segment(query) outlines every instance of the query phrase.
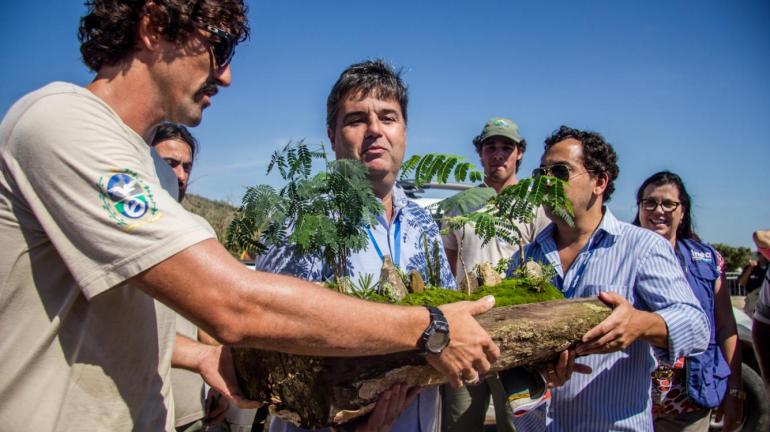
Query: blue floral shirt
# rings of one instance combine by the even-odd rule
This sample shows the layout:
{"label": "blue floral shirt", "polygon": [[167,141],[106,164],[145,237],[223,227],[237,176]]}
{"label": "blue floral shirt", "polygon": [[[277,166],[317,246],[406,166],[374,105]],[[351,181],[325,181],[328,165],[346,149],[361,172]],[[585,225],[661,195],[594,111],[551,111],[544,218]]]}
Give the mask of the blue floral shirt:
{"label": "blue floral shirt", "polygon": [[[394,216],[390,224],[382,214],[377,216],[378,224],[368,228],[369,241],[365,250],[352,254],[349,258],[348,268],[354,283],[363,274],[371,274],[374,281],[378,281],[384,255],[390,255],[394,263],[407,273],[413,270],[419,271],[424,280],[428,281],[428,263],[433,261],[426,255],[426,242],[428,246],[428,253],[433,254],[434,242],[438,242],[438,248],[441,286],[445,288],[456,289],[456,284],[445,254],[438,227],[429,213],[408,199],[401,188],[394,186],[393,193]],[[332,269],[325,265],[318,257],[304,256],[294,256],[291,246],[270,249],[256,260],[256,269],[276,273],[286,274],[313,281],[322,281],[330,279],[333,275]],[[439,412],[439,395],[437,389],[424,389],[392,425],[391,430],[395,432],[420,431],[428,432],[434,430]],[[276,418],[271,421],[270,432],[302,431],[302,429]]]}

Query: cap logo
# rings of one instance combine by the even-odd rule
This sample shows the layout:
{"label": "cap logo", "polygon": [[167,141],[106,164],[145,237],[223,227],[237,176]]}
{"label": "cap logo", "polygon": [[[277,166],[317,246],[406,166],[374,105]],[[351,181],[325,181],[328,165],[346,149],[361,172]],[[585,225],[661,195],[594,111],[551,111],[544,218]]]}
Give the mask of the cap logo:
{"label": "cap logo", "polygon": [[497,126],[505,126],[509,124],[506,120],[502,119],[498,119],[494,121],[494,125]]}

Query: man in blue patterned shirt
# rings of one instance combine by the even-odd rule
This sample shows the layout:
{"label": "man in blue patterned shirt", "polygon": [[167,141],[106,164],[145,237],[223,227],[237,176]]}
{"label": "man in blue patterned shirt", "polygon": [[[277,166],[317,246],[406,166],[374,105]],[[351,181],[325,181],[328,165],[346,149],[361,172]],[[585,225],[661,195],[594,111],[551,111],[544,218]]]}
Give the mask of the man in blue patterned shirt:
{"label": "man in blue patterned shirt", "polygon": [[[376,281],[386,255],[391,257],[395,265],[407,272],[417,270],[427,281],[429,257],[425,255],[424,241],[431,245],[438,241],[441,286],[454,289],[456,285],[445,255],[438,227],[428,213],[406,197],[402,189],[395,184],[405,152],[408,93],[398,73],[381,60],[354,64],[344,71],[332,89],[327,102],[327,133],[337,158],[361,160],[368,169],[368,176],[376,196],[382,201],[385,213],[377,216],[377,224],[368,228],[369,242],[366,250],[350,255],[348,272],[354,281],[366,274],[371,274]],[[426,389],[418,393],[410,391],[402,404],[391,410],[376,430],[409,431],[432,431],[436,429],[439,399],[437,389]],[[257,259],[257,269],[288,274],[310,280],[321,281],[331,278],[332,270],[315,257],[296,257],[288,246],[279,250],[273,249]],[[270,431],[286,431],[299,429],[279,419],[271,421]]]}
{"label": "man in blue patterned shirt", "polygon": [[[619,430],[652,431],[650,374],[656,366],[655,358],[672,359],[703,352],[708,344],[709,334],[707,318],[686,282],[670,244],[654,233],[617,220],[604,204],[610,199],[619,170],[615,151],[599,134],[562,127],[545,141],[545,152],[534,175],[551,175],[570,182],[565,190],[574,207],[574,226],[570,226],[557,216],[545,210],[554,223],[541,232],[524,251],[526,258],[553,265],[557,272],[553,282],[568,298],[597,296],[614,310],[607,319],[585,334],[576,350],[563,352],[558,362],[547,371],[548,381],[560,388],[554,388],[548,404],[514,421],[518,431],[600,431]],[[576,355],[586,355],[578,361],[591,368],[591,374],[573,374]]]}

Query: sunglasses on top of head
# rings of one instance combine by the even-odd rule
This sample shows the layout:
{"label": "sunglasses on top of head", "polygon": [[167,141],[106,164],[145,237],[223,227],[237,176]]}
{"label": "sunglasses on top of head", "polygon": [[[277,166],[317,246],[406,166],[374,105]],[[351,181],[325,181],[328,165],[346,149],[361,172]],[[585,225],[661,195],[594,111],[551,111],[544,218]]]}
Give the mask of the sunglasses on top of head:
{"label": "sunglasses on top of head", "polygon": [[205,24],[196,24],[197,27],[211,34],[212,36],[209,41],[213,54],[216,68],[219,70],[226,68],[230,63],[234,55],[235,47],[235,38],[227,32],[219,28]]}
{"label": "sunglasses on top of head", "polygon": [[548,166],[544,166],[536,168],[532,171],[532,176],[534,177],[546,175],[551,176],[564,181],[568,181],[572,177],[582,174],[593,172],[593,170],[587,170],[580,173],[572,174],[569,167],[565,164],[555,164]]}

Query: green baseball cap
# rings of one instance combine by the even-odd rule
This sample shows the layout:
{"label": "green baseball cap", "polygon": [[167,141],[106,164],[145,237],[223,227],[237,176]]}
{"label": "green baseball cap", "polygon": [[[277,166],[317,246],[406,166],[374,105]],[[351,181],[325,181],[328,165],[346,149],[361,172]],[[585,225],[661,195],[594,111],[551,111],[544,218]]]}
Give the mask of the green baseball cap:
{"label": "green baseball cap", "polygon": [[500,117],[493,117],[486,123],[481,133],[474,141],[477,146],[482,144],[487,139],[494,136],[501,136],[509,139],[520,145],[523,140],[519,133],[518,127],[516,123],[509,119]]}

